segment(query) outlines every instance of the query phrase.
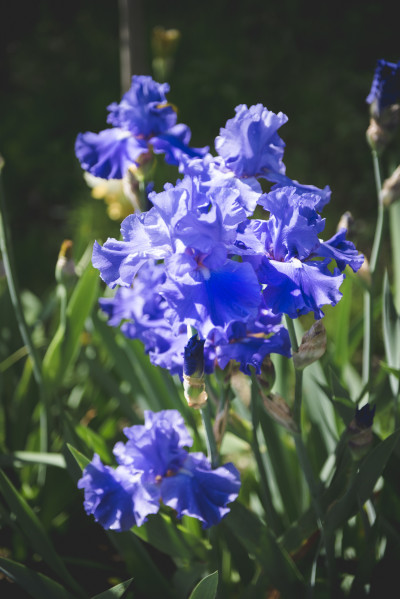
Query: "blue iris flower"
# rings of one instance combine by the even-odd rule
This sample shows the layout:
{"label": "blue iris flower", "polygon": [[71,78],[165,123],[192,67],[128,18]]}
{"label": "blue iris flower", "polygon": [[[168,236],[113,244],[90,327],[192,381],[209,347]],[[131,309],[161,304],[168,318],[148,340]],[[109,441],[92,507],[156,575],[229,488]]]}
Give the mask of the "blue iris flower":
{"label": "blue iris flower", "polygon": [[216,524],[229,512],[228,504],[237,498],[240,487],[240,476],[236,468],[230,463],[213,470],[206,457],[201,453],[190,453],[185,449],[193,444],[182,417],[177,410],[165,410],[157,413],[145,410],[145,423],[124,429],[128,441],[124,443],[120,442],[115,445],[114,452],[119,466],[115,469],[103,465],[96,454],[85,470],[77,486],[85,491],[84,507],[88,514],[93,514],[95,518],[104,528],[119,531],[127,530],[135,524],[139,526],[147,520],[148,516],[159,511],[161,502],[175,510],[179,518],[186,515],[199,519],[205,529]]}
{"label": "blue iris flower", "polygon": [[139,166],[144,161],[151,159],[151,152],[165,154],[165,159],[168,164],[178,165],[184,156],[195,157],[203,156],[208,148],[190,148],[188,144],[191,136],[190,129],[185,125],[177,123],[177,116],[174,108],[165,98],[169,90],[169,85],[156,83],[150,76],[133,76],[130,90],[123,97],[119,104],[113,103],[108,107],[109,113],[107,121],[114,126],[97,134],[92,132],[80,133],[76,140],[75,151],[83,169],[98,177],[108,179],[113,178],[122,179],[131,165]]}
{"label": "blue iris flower", "polygon": [[203,338],[215,325],[224,327],[234,320],[246,321],[256,316],[261,299],[260,286],[252,266],[243,262],[232,260],[231,256],[240,255],[240,250],[235,244],[238,224],[246,220],[246,212],[238,200],[238,190],[231,188],[218,188],[205,195],[199,188],[195,179],[187,176],[174,187],[169,184],[162,193],[150,195],[153,206],[147,213],[130,215],[121,224],[122,241],[110,239],[102,246],[96,243],[93,252],[93,265],[100,270],[101,277],[111,287],[118,285],[129,287],[140,269],[151,260],[164,260],[166,279],[159,290],[170,308],[170,323],[177,325],[183,323],[193,325]]}
{"label": "blue iris flower", "polygon": [[379,116],[382,111],[387,107],[400,102],[400,61],[397,63],[392,63],[380,58],[377,63],[370,92],[366,100],[367,103],[371,104],[375,113]]}
{"label": "blue iris flower", "polygon": [[[264,287],[263,295],[266,305],[274,314],[285,313],[293,318],[311,311],[317,319],[324,315],[321,309],[323,305],[334,305],[340,300],[342,293],[338,290],[345,276],[341,273],[348,263],[355,272],[363,264],[363,257],[359,255],[351,242],[345,240],[345,230],[340,232],[327,242],[323,242],[318,238],[326,223],[316,211],[321,204],[320,194],[300,193],[297,187],[282,187],[262,196],[258,203],[271,214],[267,221],[251,220],[242,227],[242,231],[237,240],[246,250],[245,260],[250,262],[256,270],[260,282]],[[327,268],[334,259],[338,267],[331,270]]]}

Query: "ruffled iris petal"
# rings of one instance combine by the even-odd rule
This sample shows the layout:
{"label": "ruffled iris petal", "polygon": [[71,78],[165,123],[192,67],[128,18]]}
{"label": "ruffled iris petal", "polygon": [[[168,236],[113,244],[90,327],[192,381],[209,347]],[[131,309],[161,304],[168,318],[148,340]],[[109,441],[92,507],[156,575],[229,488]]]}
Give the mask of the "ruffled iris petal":
{"label": "ruffled iris petal", "polygon": [[290,348],[290,339],[287,330],[282,327],[269,337],[251,336],[251,333],[242,337],[235,339],[231,339],[227,344],[220,344],[216,346],[216,355],[220,368],[224,369],[230,360],[238,361],[240,369],[244,374],[251,375],[250,366],[254,366],[258,375],[261,371],[261,366],[266,356],[272,353],[277,353],[289,357],[291,353]]}
{"label": "ruffled iris petal", "polygon": [[80,160],[82,168],[95,176],[105,179],[122,179],[126,173],[129,167],[135,164],[141,154],[147,151],[147,143],[143,140],[137,139],[122,129],[117,128],[103,130],[99,133],[86,132],[77,136],[75,147],[76,156]]}
{"label": "ruffled iris petal", "polygon": [[167,83],[160,84],[156,82],[149,76],[133,76],[130,89],[124,94],[120,103],[112,103],[108,108],[110,113],[106,122],[129,131],[135,135],[139,135],[147,137],[161,133],[175,125],[177,118],[176,113],[172,105],[168,103],[166,96],[170,89]]}
{"label": "ruffled iris petal", "polygon": [[191,148],[188,144],[191,137],[191,133],[189,127],[183,124],[178,124],[161,134],[152,137],[150,140],[153,150],[155,154],[164,153],[167,164],[176,165],[176,166],[180,164],[184,158],[198,158],[204,156],[207,152],[209,148],[208,147],[198,148]]}
{"label": "ruffled iris petal", "polygon": [[190,285],[184,284],[180,285],[176,282],[169,280],[161,287],[160,292],[166,299],[175,312],[180,321],[185,320],[197,328],[200,334],[204,336],[215,326],[224,327],[234,320],[247,320],[257,314],[260,299],[260,287],[253,269],[249,264],[227,261],[224,266],[214,271],[207,273],[208,277]]}
{"label": "ruffled iris petal", "polygon": [[282,160],[285,144],[276,132],[289,119],[282,113],[275,114],[260,104],[249,107],[240,104],[236,109],[236,116],[232,119],[228,120],[225,128],[220,129],[220,134],[215,141],[215,147],[218,154],[224,158],[226,166],[234,172],[237,177],[252,176],[258,176],[270,170],[282,173],[286,172]]}
{"label": "ruffled iris petal", "polygon": [[164,222],[156,210],[152,209],[146,213],[129,215],[121,225],[122,241],[109,238],[101,247],[96,241],[93,249],[92,262],[94,267],[99,269],[101,278],[112,288],[118,284],[124,286],[130,286],[136,274],[143,264],[152,258],[156,260],[166,257],[171,251],[171,243],[168,230]]}
{"label": "ruffled iris petal", "polygon": [[240,476],[235,467],[230,463],[213,470],[204,455],[192,453],[187,458],[181,468],[175,475],[164,478],[161,484],[161,494],[163,502],[170,507],[177,511],[178,517],[185,515],[199,519],[205,528],[218,524],[223,517],[230,511],[227,505],[237,498],[240,487]]}
{"label": "ruffled iris petal", "polygon": [[103,528],[118,531],[127,530],[136,524],[136,520],[133,509],[133,486],[129,479],[129,475],[121,469],[119,472],[108,466],[103,465],[98,455],[95,454],[91,463],[85,469],[81,478],[78,482],[78,488],[84,489],[85,493],[84,507],[87,514],[93,514],[95,520],[101,524]]}
{"label": "ruffled iris petal", "polygon": [[329,203],[331,196],[331,190],[329,186],[325,186],[322,190],[313,185],[304,185],[295,180],[291,179],[283,173],[279,173],[270,171],[265,174],[265,178],[269,181],[277,183],[271,188],[271,192],[283,187],[294,187],[298,194],[313,194],[316,198],[314,208],[319,212]]}
{"label": "ruffled iris petal", "polygon": [[259,270],[260,281],[266,285],[263,295],[266,305],[275,313],[282,312],[294,318],[312,311],[317,319],[323,317],[322,306],[327,304],[336,305],[342,296],[339,288],[343,281],[344,275],[330,272],[327,267],[327,261],[300,262],[297,258],[287,262],[278,262],[274,260],[264,259]]}
{"label": "ruffled iris petal", "polygon": [[358,252],[353,243],[345,239],[347,233],[346,229],[342,229],[330,239],[323,243],[322,241],[316,253],[317,256],[332,258],[335,260],[340,271],[343,272],[346,266],[349,265],[355,273],[361,267],[364,261],[364,256]]}

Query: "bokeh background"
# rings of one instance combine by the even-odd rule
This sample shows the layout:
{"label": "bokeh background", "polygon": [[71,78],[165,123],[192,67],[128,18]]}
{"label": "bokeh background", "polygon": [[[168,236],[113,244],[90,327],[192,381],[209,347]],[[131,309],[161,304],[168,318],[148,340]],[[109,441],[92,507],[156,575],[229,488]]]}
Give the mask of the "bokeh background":
{"label": "bokeh background", "polygon": [[[287,145],[284,159],[289,176],[304,183],[332,186],[332,204],[325,209],[327,236],[333,233],[339,216],[350,209],[356,221],[355,237],[359,247],[367,256],[375,224],[376,201],[369,149],[364,139],[368,121],[366,100],[377,58],[400,59],[400,44],[391,0],[377,0],[322,2],[295,0],[266,1],[262,0],[204,0],[200,3],[177,1],[130,1],[131,21],[135,38],[135,69],[138,74],[153,74],[151,37],[154,26],[179,29],[180,39],[168,80],[171,86],[169,98],[179,108],[179,120],[192,128],[192,145],[210,145],[227,119],[233,117],[235,105],[261,103],[276,112],[283,111],[290,119],[280,132]],[[118,235],[118,225],[107,218],[103,203],[92,200],[73,151],[77,132],[106,128],[106,105],[121,98],[120,53],[120,15],[122,0],[71,0],[67,3],[48,0],[2,2],[0,26],[0,151],[6,162],[4,174],[19,281],[36,294],[42,294],[54,284],[54,267],[62,239],[74,238],[77,254],[94,238]],[[172,182],[178,176],[175,170],[170,172]]]}

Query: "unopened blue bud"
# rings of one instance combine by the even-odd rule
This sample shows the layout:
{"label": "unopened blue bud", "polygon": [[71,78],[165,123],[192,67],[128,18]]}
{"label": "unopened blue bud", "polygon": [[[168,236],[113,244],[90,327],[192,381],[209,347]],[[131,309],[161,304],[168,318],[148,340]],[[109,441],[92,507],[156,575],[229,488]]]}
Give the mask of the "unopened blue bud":
{"label": "unopened blue bud", "polygon": [[371,407],[368,403],[361,408],[356,408],[355,419],[356,425],[361,428],[371,428],[372,426],[376,407],[375,405]]}
{"label": "unopened blue bud", "polygon": [[184,349],[184,360],[183,371],[185,376],[194,376],[199,377],[203,375],[204,371],[204,346],[205,340],[199,339],[197,334],[194,334],[189,340]]}
{"label": "unopened blue bud", "polygon": [[205,340],[200,340],[195,333],[189,340],[184,350],[183,380],[184,394],[189,406],[195,408],[202,408],[206,404],[207,398],[207,394],[205,389],[204,372],[204,346]]}

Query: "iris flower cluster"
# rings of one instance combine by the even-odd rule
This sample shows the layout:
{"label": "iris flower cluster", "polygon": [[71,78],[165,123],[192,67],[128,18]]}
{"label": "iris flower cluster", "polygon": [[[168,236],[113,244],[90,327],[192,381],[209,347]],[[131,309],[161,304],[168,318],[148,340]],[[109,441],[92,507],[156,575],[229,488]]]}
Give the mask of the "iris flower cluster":
{"label": "iris flower cluster", "polygon": [[[112,124],[128,128],[139,145],[169,131],[168,138],[182,177],[175,185],[167,184],[162,192],[149,195],[153,206],[148,212],[131,214],[121,224],[121,240],[109,239],[102,246],[95,242],[92,261],[109,287],[120,287],[113,299],[102,299],[101,305],[113,326],[123,322],[122,329],[127,336],[141,339],[153,362],[181,376],[187,324],[194,327],[205,341],[206,372],[212,372],[217,365],[223,369],[230,360],[238,362],[241,370],[248,374],[251,365],[259,372],[265,355],[274,352],[290,356],[290,344],[287,332],[280,324],[282,313],[294,318],[311,311],[317,319],[323,317],[323,305],[335,305],[341,297],[340,287],[347,264],[355,271],[362,265],[363,258],[347,238],[344,229],[327,241],[320,238],[326,222],[319,214],[330,199],[330,189],[301,184],[287,177],[283,159],[285,144],[277,132],[288,120],[283,113],[276,114],[260,104],[253,106],[240,105],[215,140],[216,157],[209,153],[195,156],[171,139],[172,108],[165,105],[163,93],[166,89],[147,78],[133,78],[133,87],[120,104],[109,107]],[[103,153],[98,145],[96,164],[102,164],[115,154]],[[270,192],[262,193],[261,178],[273,183]],[[253,217],[256,209],[264,215],[262,219]],[[109,169],[120,173],[122,169],[116,166]],[[147,93],[137,91],[146,84]]]}
{"label": "iris flower cluster", "polygon": [[[119,104],[110,105],[109,121],[114,127],[98,134],[88,133],[78,136],[76,151],[84,169],[97,176],[122,178],[128,168],[141,163],[147,152],[164,152],[167,161],[177,165],[183,177],[174,184],[166,184],[163,191],[149,194],[152,206],[147,212],[131,214],[121,224],[121,239],[109,239],[102,245],[95,242],[92,261],[107,285],[117,290],[114,296],[99,301],[112,326],[120,325],[124,335],[141,340],[153,363],[182,377],[188,326],[194,328],[202,339],[198,344],[204,352],[204,371],[211,374],[217,366],[224,369],[232,359],[246,375],[253,366],[259,374],[266,356],[272,352],[290,356],[289,332],[281,325],[282,313],[294,318],[310,312],[318,319],[323,316],[322,306],[336,304],[341,296],[340,287],[347,264],[356,272],[364,261],[342,230],[325,242],[320,237],[326,223],[319,213],[330,200],[330,189],[301,184],[287,177],[283,160],[285,144],[277,132],[288,119],[283,113],[275,114],[260,104],[253,106],[240,105],[215,140],[216,155],[188,148],[190,133],[185,125],[176,125],[176,113],[165,97],[169,86],[157,84],[148,77],[134,77],[131,89]],[[213,470],[204,455],[186,451],[192,443],[180,415],[174,410],[145,414],[145,424],[125,429],[128,443],[118,443],[113,450],[119,464],[116,469],[103,465],[97,455],[85,470],[78,485],[85,490],[85,508],[105,528],[124,530],[143,523],[149,515],[158,512],[161,501],[181,515],[186,514],[200,519],[205,527],[215,524],[229,511],[227,504],[236,498],[240,485],[238,472],[231,463]],[[269,192],[263,193],[261,179],[273,184]],[[185,364],[185,376],[191,376],[193,368]]]}
{"label": "iris flower cluster", "polygon": [[228,504],[237,498],[240,487],[240,476],[233,464],[229,463],[213,470],[205,456],[199,452],[190,453],[184,448],[192,446],[193,442],[185,426],[182,416],[175,410],[165,410],[157,413],[146,411],[144,425],[137,425],[123,429],[128,440],[126,443],[118,442],[114,448],[114,454],[118,463],[117,469],[104,465],[97,454],[85,469],[77,486],[85,491],[84,507],[87,513],[92,515],[104,528],[116,531],[125,531],[136,525],[140,526],[146,522],[149,515],[158,513],[161,503],[175,510],[178,519],[184,515],[193,517],[201,521],[204,529],[216,524],[229,512]]}

